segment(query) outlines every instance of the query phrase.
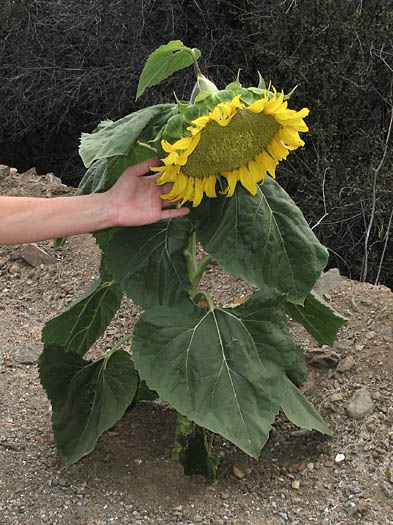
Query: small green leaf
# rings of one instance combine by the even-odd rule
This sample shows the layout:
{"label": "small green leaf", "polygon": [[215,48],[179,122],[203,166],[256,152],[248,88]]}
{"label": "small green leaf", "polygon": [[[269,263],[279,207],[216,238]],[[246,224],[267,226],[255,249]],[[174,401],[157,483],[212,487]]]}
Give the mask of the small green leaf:
{"label": "small green leaf", "polygon": [[114,233],[105,250],[102,263],[120,284],[122,288],[133,301],[146,308],[159,304],[166,305],[180,305],[184,308],[192,308],[192,303],[187,293],[191,286],[189,281],[184,252],[192,230],[192,223],[186,218],[178,218],[174,220],[162,221],[142,227],[122,228]]}
{"label": "small green leaf", "polygon": [[185,46],[180,40],[177,40],[161,46],[150,55],[143,69],[137,88],[136,100],[142,95],[146,88],[159,84],[163,80],[167,78],[175,72],[193,64],[193,59],[192,52],[197,60],[200,56],[200,51],[197,49],[192,49]]}
{"label": "small green leaf", "polygon": [[133,145],[143,136],[145,141],[147,140],[146,133],[148,129],[152,140],[159,129],[166,123],[169,118],[177,113],[177,104],[162,104],[148,107],[126,116],[112,123],[108,123],[97,131],[90,134],[82,133],[81,142],[79,152],[84,164],[88,168],[97,159],[112,157],[119,155],[128,155]]}
{"label": "small green leaf", "polygon": [[107,429],[111,427],[121,418],[133,399],[136,391],[138,380],[130,355],[123,351],[117,351],[107,357],[94,362],[84,360],[75,353],[67,352],[64,347],[54,344],[46,345],[39,361],[40,380],[52,404],[53,413],[52,418],[54,436],[57,447],[64,460],[65,465],[69,466],[93,450],[100,435]]}
{"label": "small green leaf", "polygon": [[65,351],[75,353],[83,356],[96,340],[102,335],[117,311],[119,309],[122,297],[122,292],[118,283],[114,282],[103,282],[99,278],[80,298],[59,315],[46,323],[42,332],[42,340],[45,345],[56,343],[63,346]]}
{"label": "small green leaf", "polygon": [[313,290],[305,298],[304,306],[287,302],[287,313],[294,320],[304,326],[306,329],[319,343],[333,346],[336,337],[339,329],[348,321],[336,311]]}
{"label": "small green leaf", "polygon": [[303,395],[298,388],[294,385],[290,379],[286,378],[286,392],[282,404],[282,409],[290,421],[302,428],[309,430],[315,429],[321,433],[331,436],[334,434],[333,433],[321,416],[314,408],[311,404]]}
{"label": "small green leaf", "polygon": [[159,397],[156,391],[150,390],[146,384],[146,382],[142,380],[143,381],[139,381],[137,391],[134,398],[134,402],[143,401],[152,401],[156,400]]}
{"label": "small green leaf", "polygon": [[295,346],[290,336],[285,313],[285,297],[270,287],[258,292],[243,305],[235,309],[215,309],[207,310],[195,308],[188,316],[174,308],[156,307],[146,311],[135,326],[132,350],[136,368],[143,379],[179,412],[197,424],[230,440],[248,454],[257,457],[269,436],[269,432],[285,393],[285,369],[290,368],[295,358]]}
{"label": "small green leaf", "polygon": [[176,435],[174,452],[178,454],[180,463],[184,466],[184,475],[203,475],[211,482],[215,482],[216,474],[220,460],[220,456],[212,451],[212,443],[215,436],[189,420],[184,416],[178,414],[176,429]]}

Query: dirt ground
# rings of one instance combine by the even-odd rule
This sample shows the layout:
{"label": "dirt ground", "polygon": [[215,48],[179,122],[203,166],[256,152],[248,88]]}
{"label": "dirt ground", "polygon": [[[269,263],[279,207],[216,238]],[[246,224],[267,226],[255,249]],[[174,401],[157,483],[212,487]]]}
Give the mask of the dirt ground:
{"label": "dirt ground", "polygon": [[[176,459],[171,457],[176,414],[164,403],[141,403],[128,410],[124,418],[101,437],[94,452],[69,468],[63,468],[51,435],[49,403],[38,379],[37,360],[41,350],[40,335],[43,325],[82,293],[97,275],[100,254],[91,235],[71,237],[64,247],[55,251],[52,242],[38,243],[53,259],[52,264],[30,265],[22,257],[22,247],[0,247],[0,517],[3,525],[20,524],[102,525],[111,524],[204,524],[269,525],[322,523],[331,524],[393,524],[393,333],[393,293],[388,288],[351,281],[334,273],[324,292],[325,299],[350,321],[341,331],[333,349],[321,347],[296,325],[290,322],[295,340],[305,348],[310,365],[309,377],[303,390],[334,431],[332,439],[296,428],[280,415],[275,424],[269,441],[258,461],[248,457],[231,444],[217,437],[216,448],[222,457],[217,483],[212,487],[201,477],[184,475]],[[0,195],[54,196],[71,191],[50,175],[37,177],[33,170],[23,175],[12,172],[0,177]],[[204,284],[218,303],[229,305],[238,302],[252,290],[241,281],[228,277],[215,264],[208,269]],[[101,353],[130,331],[141,310],[125,299],[123,306],[92,353]],[[354,392],[370,393],[364,416],[357,418],[348,409]]]}

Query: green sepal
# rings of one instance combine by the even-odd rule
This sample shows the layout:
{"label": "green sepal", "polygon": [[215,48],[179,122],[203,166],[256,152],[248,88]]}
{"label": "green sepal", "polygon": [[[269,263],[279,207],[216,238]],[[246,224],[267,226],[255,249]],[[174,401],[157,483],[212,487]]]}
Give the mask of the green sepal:
{"label": "green sepal", "polygon": [[235,80],[227,85],[225,88],[226,90],[230,89],[229,90],[242,88],[242,86],[240,82],[240,69],[238,69],[237,75]]}
{"label": "green sepal", "polygon": [[258,84],[257,88],[265,90],[266,88],[266,84],[264,79],[259,71],[258,72]]}

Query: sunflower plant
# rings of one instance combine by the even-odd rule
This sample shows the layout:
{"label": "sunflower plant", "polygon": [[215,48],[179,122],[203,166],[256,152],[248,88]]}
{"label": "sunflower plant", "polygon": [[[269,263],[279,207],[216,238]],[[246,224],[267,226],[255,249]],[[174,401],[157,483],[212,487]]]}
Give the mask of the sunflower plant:
{"label": "sunflower plant", "polygon": [[[300,210],[275,180],[276,167],[294,150],[305,144],[299,133],[307,132],[307,107],[297,111],[287,106],[291,93],[285,95],[263,81],[260,73],[257,87],[243,88],[238,77],[221,91],[201,73],[197,64],[201,53],[175,40],[157,49],[147,61],[140,78],[137,96],[178,70],[193,65],[197,79],[190,101],[176,101],[144,108],[117,121],[103,121],[92,134],[82,134],[80,156],[88,169],[78,189],[79,194],[107,191],[127,167],[158,155],[162,159],[157,184],[174,183],[166,198],[176,206],[190,205],[190,215],[141,227],[107,229],[93,234],[102,252],[100,278],[66,310],[45,325],[42,336],[44,346],[39,365],[41,381],[52,404],[54,438],[66,466],[92,451],[100,435],[116,423],[134,402],[161,397],[179,413],[173,444],[186,473],[201,473],[214,480],[219,458],[214,451],[214,435],[219,434],[256,459],[269,438],[270,429],[280,409],[297,426],[331,435],[330,429],[299,389],[307,374],[303,350],[292,341],[287,316],[304,326],[319,343],[331,345],[345,320],[312,290],[327,262],[327,252],[309,227]],[[203,273],[213,260],[230,274],[252,284],[257,290],[242,305],[233,308],[217,305],[200,284]],[[83,356],[104,332],[118,310],[124,294],[144,309],[131,334],[123,334],[118,343],[97,361],[89,361]]]}

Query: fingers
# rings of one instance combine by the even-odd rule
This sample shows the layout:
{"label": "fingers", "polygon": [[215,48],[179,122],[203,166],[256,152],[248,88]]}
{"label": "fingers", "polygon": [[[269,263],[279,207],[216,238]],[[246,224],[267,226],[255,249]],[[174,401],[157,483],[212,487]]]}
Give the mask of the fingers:
{"label": "fingers", "polygon": [[187,215],[190,212],[189,208],[176,208],[174,209],[162,210],[161,219],[168,219]]}
{"label": "fingers", "polygon": [[160,164],[160,159],[156,157],[154,158],[148,159],[138,164],[127,169],[130,173],[131,174],[135,176],[140,176],[144,175],[150,171],[150,167],[153,166],[159,166]]}

